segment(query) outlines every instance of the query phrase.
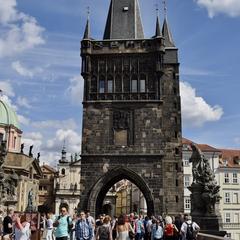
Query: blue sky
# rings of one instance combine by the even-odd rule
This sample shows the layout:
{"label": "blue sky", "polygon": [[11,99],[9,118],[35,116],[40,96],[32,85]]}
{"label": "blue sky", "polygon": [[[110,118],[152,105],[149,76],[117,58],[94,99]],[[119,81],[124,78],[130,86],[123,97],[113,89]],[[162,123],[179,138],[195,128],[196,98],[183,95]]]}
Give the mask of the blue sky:
{"label": "blue sky", "polygon": [[[23,140],[26,146],[34,144],[34,153],[41,151],[42,161],[52,163],[58,158],[65,138],[68,151],[72,153],[80,152],[81,139],[82,95],[83,82],[80,76],[80,42],[85,27],[87,7],[90,7],[91,34],[94,39],[102,39],[109,4],[110,0],[0,0],[0,87],[4,94],[3,98],[11,104],[17,111],[23,132]],[[206,143],[216,147],[233,148],[240,148],[240,116],[239,97],[240,83],[239,79],[240,37],[240,0],[168,0],[168,19],[175,43],[179,50],[180,72],[183,119],[183,135],[199,143]],[[150,0],[139,0],[143,25],[146,39],[154,35],[156,18],[155,3],[159,4],[161,22],[163,22],[163,8],[162,1]]]}

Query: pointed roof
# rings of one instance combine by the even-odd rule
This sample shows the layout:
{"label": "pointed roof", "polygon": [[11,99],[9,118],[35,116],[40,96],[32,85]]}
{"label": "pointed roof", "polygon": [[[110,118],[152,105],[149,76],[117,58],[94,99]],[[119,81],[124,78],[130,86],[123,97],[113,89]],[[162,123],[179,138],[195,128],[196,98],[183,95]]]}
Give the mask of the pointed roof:
{"label": "pointed roof", "polygon": [[162,34],[165,39],[165,46],[168,47],[175,47],[175,46],[172,36],[169,26],[168,22],[166,17],[165,17],[163,25]]}
{"label": "pointed roof", "polygon": [[141,20],[139,4],[138,0],[111,0],[107,19],[105,29],[104,35],[103,39],[143,39],[144,37],[143,28]]}
{"label": "pointed roof", "polygon": [[84,35],[83,39],[90,39],[90,26],[89,19],[88,17],[87,21],[84,33]]}
{"label": "pointed roof", "polygon": [[161,37],[161,32],[159,20],[159,18],[157,15],[156,25],[155,38],[157,37]]}

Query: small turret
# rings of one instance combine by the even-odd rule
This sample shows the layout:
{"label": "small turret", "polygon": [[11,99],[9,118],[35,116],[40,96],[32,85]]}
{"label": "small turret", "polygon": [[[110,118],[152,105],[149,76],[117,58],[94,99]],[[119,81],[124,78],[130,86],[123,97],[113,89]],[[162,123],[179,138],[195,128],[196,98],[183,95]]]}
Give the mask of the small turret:
{"label": "small turret", "polygon": [[159,18],[157,15],[156,26],[155,37],[154,35],[155,38],[160,37],[162,36],[160,27]]}
{"label": "small turret", "polygon": [[165,17],[163,25],[162,34],[165,40],[164,43],[165,41],[165,46],[168,47],[175,47],[175,46],[172,36],[169,26],[168,22],[166,17]]}
{"label": "small turret", "polygon": [[89,17],[88,17],[85,29],[83,39],[90,39],[90,28]]}
{"label": "small turret", "polygon": [[66,149],[64,144],[62,151],[62,155],[60,161],[60,162],[65,163],[63,162],[67,162],[66,154],[66,152],[67,154]]}

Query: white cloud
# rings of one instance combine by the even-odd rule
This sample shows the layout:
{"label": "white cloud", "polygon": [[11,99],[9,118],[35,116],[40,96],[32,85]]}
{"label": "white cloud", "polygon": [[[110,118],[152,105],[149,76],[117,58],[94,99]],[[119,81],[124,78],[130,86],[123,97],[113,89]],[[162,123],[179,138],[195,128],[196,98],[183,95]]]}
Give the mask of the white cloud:
{"label": "white cloud", "polygon": [[44,28],[38,25],[36,19],[21,12],[16,9],[17,4],[16,0],[0,0],[0,25],[1,29],[0,46],[0,57],[11,56],[17,53],[19,53],[32,48],[45,42],[42,35]]}
{"label": "white cloud", "polygon": [[19,75],[28,77],[32,78],[33,76],[33,72],[26,68],[18,61],[12,63],[12,67]]}
{"label": "white cloud", "polygon": [[195,0],[199,6],[201,6],[207,8],[209,16],[211,18],[217,15],[222,13],[228,15],[232,17],[235,17],[240,16],[240,1],[238,0]]}
{"label": "white cloud", "polygon": [[76,76],[70,79],[70,85],[67,90],[66,93],[67,96],[70,95],[72,103],[76,104],[77,105],[81,105],[82,103],[83,97],[83,93],[84,81],[82,77],[80,76]]}
{"label": "white cloud", "polygon": [[29,119],[22,115],[18,114],[17,113],[18,120],[21,125],[25,125],[26,126],[30,124],[30,119]]}
{"label": "white cloud", "polygon": [[181,94],[181,100],[183,123],[186,127],[190,126],[199,127],[203,125],[204,123],[214,121],[218,121],[221,117],[223,114],[223,109],[220,107],[216,105],[217,106],[210,106],[203,98],[196,95],[196,91],[195,89],[191,87],[191,85],[185,82],[181,82],[180,84]]}
{"label": "white cloud", "polygon": [[60,130],[57,130],[54,138],[47,141],[46,148],[50,150],[59,151],[59,149],[61,149],[65,141],[66,148],[67,146],[67,151],[73,153],[80,152],[81,148],[81,135],[78,134],[78,133],[71,129],[66,130],[62,129],[58,129]]}
{"label": "white cloud", "polygon": [[32,107],[29,102],[27,98],[19,96],[17,99],[17,103],[20,107],[24,107],[28,109],[32,108]]}
{"label": "white cloud", "polygon": [[16,61],[12,63],[12,67],[18,74],[22,76],[31,78],[35,76],[34,75],[38,73],[42,73],[43,71],[43,69],[39,67],[37,68],[31,69],[31,70],[24,66],[23,65],[20,61]]}
{"label": "white cloud", "polygon": [[77,125],[74,119],[68,119],[64,120],[50,120],[34,122],[32,124],[33,127],[41,129],[52,128],[57,129],[61,128],[62,129],[76,129],[77,127]]}

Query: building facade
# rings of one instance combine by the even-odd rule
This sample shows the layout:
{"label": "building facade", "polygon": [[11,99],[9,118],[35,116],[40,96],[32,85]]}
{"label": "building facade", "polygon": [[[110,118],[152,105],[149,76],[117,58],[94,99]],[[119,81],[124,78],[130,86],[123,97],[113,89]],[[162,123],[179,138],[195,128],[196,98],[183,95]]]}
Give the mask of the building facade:
{"label": "building facade", "polygon": [[42,177],[39,181],[39,206],[41,210],[41,207],[43,211],[52,211],[52,213],[55,209],[55,204],[54,185],[54,181],[57,171],[53,168],[50,166],[46,164],[43,164],[41,167],[42,173]]}
{"label": "building facade", "polygon": [[24,145],[21,144],[22,131],[20,129],[16,113],[9,105],[0,99],[0,134],[1,146],[0,153],[1,157],[0,172],[1,177],[0,180],[0,188],[2,193],[0,200],[1,209],[5,210],[10,207],[17,211],[37,211],[39,200],[38,195],[39,183],[42,173],[39,163],[39,159],[34,158],[32,152],[32,146],[29,150],[28,154],[24,154]]}
{"label": "building facade", "polygon": [[69,214],[72,215],[76,213],[78,205],[79,205],[80,193],[80,176],[81,162],[77,154],[75,157],[71,157],[71,160],[67,159],[65,148],[63,148],[62,152],[62,156],[60,160],[59,161],[57,168],[58,171],[56,176],[54,185],[55,191],[55,214],[60,214],[59,210],[62,205],[64,205],[68,206],[69,210]]}
{"label": "building facade", "polygon": [[221,197],[220,204],[220,210],[222,217],[223,225],[223,229],[228,232],[232,239],[236,240],[240,240],[240,150],[220,149],[222,153],[220,157],[220,165],[217,171],[218,180],[220,187],[221,185],[220,192]]}
{"label": "building facade", "polygon": [[82,68],[81,72],[84,80],[83,123],[81,166],[81,192],[80,209],[91,209],[93,216],[101,213],[104,199],[109,189],[117,182],[123,179],[129,180],[139,188],[145,197],[149,214],[162,214],[168,208],[171,215],[183,211],[183,175],[181,161],[181,113],[179,89],[179,72],[178,51],[174,43],[166,17],[162,29],[157,18],[155,27],[155,37],[148,39],[144,37],[138,0],[111,0],[103,40],[93,40],[90,34],[90,24],[88,19],[81,46]]}

